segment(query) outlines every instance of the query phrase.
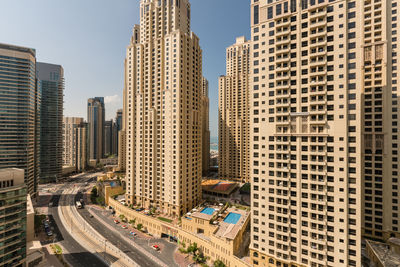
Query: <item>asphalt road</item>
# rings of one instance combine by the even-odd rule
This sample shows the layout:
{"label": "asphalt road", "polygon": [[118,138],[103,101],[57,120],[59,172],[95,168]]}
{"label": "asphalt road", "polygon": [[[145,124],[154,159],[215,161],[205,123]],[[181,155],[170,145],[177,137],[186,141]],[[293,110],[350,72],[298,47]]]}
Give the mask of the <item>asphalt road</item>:
{"label": "asphalt road", "polygon": [[93,254],[80,245],[68,232],[64,227],[60,219],[58,211],[58,207],[60,196],[65,188],[71,185],[66,185],[61,188],[52,198],[53,206],[54,207],[50,208],[50,212],[54,219],[57,226],[54,234],[56,235],[56,241],[60,241],[62,246],[68,250],[68,254],[64,254],[64,258],[74,267],[91,267],[89,266],[98,267],[104,267],[109,266],[99,259],[100,255]]}
{"label": "asphalt road", "polygon": [[[83,218],[100,234],[110,242],[117,247],[129,257],[133,260],[139,265],[145,267],[154,267],[159,265],[154,262],[145,255],[144,255],[138,250],[120,238],[119,235],[111,231],[96,219],[94,218],[90,218],[90,213],[85,209],[78,209]],[[78,199],[78,194],[75,198]]]}

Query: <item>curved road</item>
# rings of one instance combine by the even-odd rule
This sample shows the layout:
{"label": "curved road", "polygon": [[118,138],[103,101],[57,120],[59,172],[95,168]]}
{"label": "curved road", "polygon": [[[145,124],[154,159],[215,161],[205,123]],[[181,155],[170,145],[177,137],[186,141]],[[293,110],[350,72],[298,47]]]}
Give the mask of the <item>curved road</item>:
{"label": "curved road", "polygon": [[[89,212],[85,209],[78,209],[79,213],[84,219],[87,222],[103,237],[109,242],[115,246],[128,256],[131,259],[139,265],[145,267],[153,267],[160,265],[149,258],[140,251],[119,237],[117,233],[110,231],[100,222],[96,219],[91,217]],[[66,259],[71,265],[80,267],[89,266],[107,266],[104,262],[99,259],[103,256],[103,253],[99,254],[92,254],[81,247],[70,235],[61,222],[60,218],[57,207],[53,211],[57,224],[63,231],[63,236],[68,235],[68,242],[62,243],[69,252],[71,248],[73,251],[85,251],[80,255],[73,253],[69,258],[66,254]],[[82,198],[82,194],[79,192],[74,195],[68,195],[62,204],[71,206],[74,203]],[[86,187],[84,182],[88,182],[92,179],[88,175],[84,175],[81,179],[77,180],[74,184],[81,192]],[[58,206],[60,195],[65,191],[71,188],[71,185],[62,187],[57,193],[56,199],[53,200],[54,207]],[[105,259],[109,262],[107,258],[112,255],[108,255]],[[115,259],[110,262],[117,260]]]}
{"label": "curved road", "polygon": [[[60,188],[52,198],[51,202],[53,203],[52,207],[48,209],[54,219],[56,224],[55,224],[58,229],[58,233],[54,233],[57,235],[57,239],[60,243],[68,252],[67,254],[64,254],[64,257],[68,263],[75,267],[85,267],[89,266],[98,267],[96,266],[103,267],[109,266],[100,259],[100,255],[91,253],[79,244],[70,234],[64,227],[59,215],[59,211],[58,207],[61,203],[60,202],[60,198],[64,190],[69,188],[71,185],[67,184]],[[84,178],[88,176],[83,175]]]}

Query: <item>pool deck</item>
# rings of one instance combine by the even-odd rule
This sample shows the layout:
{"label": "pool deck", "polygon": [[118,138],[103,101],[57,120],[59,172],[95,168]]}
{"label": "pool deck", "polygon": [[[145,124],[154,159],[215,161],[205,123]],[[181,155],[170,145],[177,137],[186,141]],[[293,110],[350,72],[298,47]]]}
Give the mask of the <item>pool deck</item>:
{"label": "pool deck", "polygon": [[[198,209],[198,211],[192,213],[191,216],[192,217],[201,219],[206,220],[211,220],[214,215],[219,211],[220,207],[214,206],[208,206],[210,207],[205,207]],[[204,208],[210,208],[214,209],[214,212],[212,214],[202,213],[202,212]]]}
{"label": "pool deck", "polygon": [[246,211],[244,210],[238,209],[231,207],[233,208],[229,208],[224,212],[225,218],[230,213],[236,213],[241,215],[241,216],[237,223],[235,224],[228,223],[223,221],[225,219],[221,217],[218,222],[219,222],[219,227],[215,234],[217,237],[221,238],[234,239],[242,228],[250,214]]}

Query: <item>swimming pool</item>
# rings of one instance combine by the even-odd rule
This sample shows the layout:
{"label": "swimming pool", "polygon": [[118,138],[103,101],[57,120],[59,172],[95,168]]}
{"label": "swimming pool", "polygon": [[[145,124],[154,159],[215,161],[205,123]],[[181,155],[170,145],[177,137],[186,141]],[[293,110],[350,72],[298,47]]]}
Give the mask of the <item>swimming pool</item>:
{"label": "swimming pool", "polygon": [[209,207],[205,208],[200,212],[208,215],[212,215],[215,210],[216,209],[211,208],[207,208]]}
{"label": "swimming pool", "polygon": [[224,222],[231,224],[236,224],[241,217],[241,215],[237,213],[232,213],[232,212],[228,214],[224,220]]}

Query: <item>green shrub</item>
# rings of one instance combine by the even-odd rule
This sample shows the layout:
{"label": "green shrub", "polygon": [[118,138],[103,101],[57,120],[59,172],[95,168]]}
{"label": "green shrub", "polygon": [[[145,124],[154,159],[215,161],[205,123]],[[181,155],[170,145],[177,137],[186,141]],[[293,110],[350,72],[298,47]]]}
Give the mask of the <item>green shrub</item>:
{"label": "green shrub", "polygon": [[159,220],[169,223],[172,223],[173,220],[166,218],[162,217],[158,217]]}

